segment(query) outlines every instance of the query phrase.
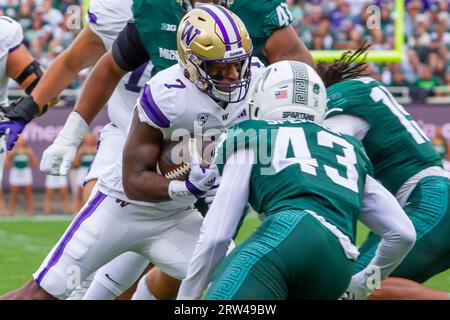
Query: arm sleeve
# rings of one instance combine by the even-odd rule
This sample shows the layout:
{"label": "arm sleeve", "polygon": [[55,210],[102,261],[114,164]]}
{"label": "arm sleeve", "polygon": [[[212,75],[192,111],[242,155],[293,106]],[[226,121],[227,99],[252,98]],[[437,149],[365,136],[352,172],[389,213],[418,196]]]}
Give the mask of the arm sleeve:
{"label": "arm sleeve", "polygon": [[133,22],[129,22],[125,27],[119,34],[113,44],[112,51],[113,56],[115,61],[120,68],[126,71],[132,71],[136,69],[143,64],[149,61],[149,56],[141,42],[138,33],[137,27]]}
{"label": "arm sleeve", "polygon": [[243,211],[248,199],[250,179],[254,154],[252,150],[241,149],[234,153],[233,163],[227,162],[225,166],[222,179],[221,184],[214,200],[203,222],[199,238],[195,250],[188,268],[186,279],[182,282],[177,299],[184,300],[195,299],[199,299],[210,281],[211,276],[215,269],[225,256],[229,245],[240,221]]}
{"label": "arm sleeve", "polygon": [[13,51],[20,46],[24,39],[23,32],[22,28],[20,24],[14,20],[10,18],[5,16],[0,16],[0,42],[1,42],[0,46],[8,50],[9,53]]}
{"label": "arm sleeve", "polygon": [[137,102],[137,107],[140,121],[148,124],[153,127],[160,129],[167,129],[171,126],[176,115],[175,112],[175,108],[173,108],[172,93],[160,88],[158,84],[154,84],[151,79],[150,82],[146,83],[142,92]]}
{"label": "arm sleeve", "polygon": [[380,184],[373,178],[367,175],[366,180],[362,210],[360,216],[360,221],[383,239],[380,243],[373,258],[365,269],[360,272],[360,279],[361,283],[366,283],[369,276],[373,275],[373,270],[379,270],[381,280],[385,279],[403,260],[414,244],[416,236],[414,226],[392,194],[390,193]]}
{"label": "arm sleeve", "polygon": [[276,30],[284,28],[290,25],[293,20],[292,15],[286,3],[282,1],[274,1],[270,0],[265,2],[267,6],[264,20],[262,29],[265,35],[268,36]]}
{"label": "arm sleeve", "polygon": [[354,137],[359,140],[363,140],[370,128],[369,123],[363,119],[359,117],[348,115],[343,114],[339,115],[336,115],[329,118],[325,119],[323,124],[328,127],[335,131],[353,136]]}

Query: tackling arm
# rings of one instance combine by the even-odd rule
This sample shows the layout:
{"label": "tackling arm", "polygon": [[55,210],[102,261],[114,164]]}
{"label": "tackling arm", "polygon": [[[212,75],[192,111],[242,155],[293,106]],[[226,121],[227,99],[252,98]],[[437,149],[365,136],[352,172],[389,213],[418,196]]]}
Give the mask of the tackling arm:
{"label": "tackling arm", "polygon": [[78,148],[84,136],[89,130],[88,126],[103,107],[111,96],[121,78],[129,71],[133,70],[148,60],[148,56],[140,43],[134,24],[129,23],[119,34],[113,45],[113,49],[102,56],[89,75],[84,85],[81,95],[77,101],[74,110],[70,115],[54,143],[45,150],[41,162],[40,169],[47,173],[65,175],[68,171]]}
{"label": "tackling arm", "polygon": [[264,54],[267,58],[270,64],[283,60],[296,60],[304,62],[313,67],[315,66],[311,53],[309,51],[296,33],[293,27],[290,25],[287,27],[274,31],[267,40],[264,50]]}
{"label": "tackling arm", "polygon": [[89,67],[95,64],[98,60],[106,51],[102,41],[89,27],[85,27],[70,46],[59,55],[52,63],[31,95],[38,106],[43,106],[56,97],[66,88],[82,69]]}
{"label": "tackling arm", "polygon": [[[345,114],[341,114],[330,117],[324,120],[323,124],[328,127],[338,132],[350,135],[361,141],[363,140],[370,128],[370,124],[362,118]],[[332,109],[327,112],[333,112],[334,109]]]}
{"label": "tackling arm", "polygon": [[374,288],[368,288],[368,283],[379,271],[380,282],[386,278],[403,260],[414,244],[416,236],[413,224],[398,203],[392,194],[373,178],[367,174],[362,209],[359,219],[363,223],[383,239],[377,248],[374,258],[370,262],[368,266],[360,272],[353,276],[350,284],[349,291],[354,293],[356,299],[365,299]]}
{"label": "tackling arm", "polygon": [[199,299],[210,281],[211,275],[225,256],[229,245],[241,219],[241,216],[247,202],[250,186],[250,181],[253,159],[253,151],[241,149],[231,156],[234,162],[228,161],[225,166],[221,183],[215,198],[203,222],[200,235],[195,250],[188,268],[187,275],[180,288],[177,299],[183,300],[190,299]]}

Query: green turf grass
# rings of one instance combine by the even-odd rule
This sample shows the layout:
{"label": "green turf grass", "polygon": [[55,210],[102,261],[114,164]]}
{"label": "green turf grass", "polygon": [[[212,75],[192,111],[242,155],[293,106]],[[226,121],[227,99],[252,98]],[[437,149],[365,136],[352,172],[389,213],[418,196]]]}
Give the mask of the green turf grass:
{"label": "green turf grass", "polygon": [[[48,218],[4,218],[0,219],[0,295],[19,287],[25,283],[37,269],[47,254],[65,230],[71,221],[71,217],[50,217]],[[450,269],[429,280],[426,284],[433,288],[450,291]],[[259,221],[256,216],[250,215],[246,220],[241,229],[237,238],[238,244],[257,228]],[[367,233],[367,229],[359,225],[359,229],[357,242],[360,244],[364,239]]]}

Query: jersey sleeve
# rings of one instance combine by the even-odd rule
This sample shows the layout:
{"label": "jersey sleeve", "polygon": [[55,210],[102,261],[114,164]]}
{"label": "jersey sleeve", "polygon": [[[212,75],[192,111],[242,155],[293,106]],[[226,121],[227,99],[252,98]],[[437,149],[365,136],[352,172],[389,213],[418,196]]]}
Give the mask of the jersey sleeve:
{"label": "jersey sleeve", "polygon": [[341,114],[360,116],[366,106],[368,101],[367,99],[370,99],[370,89],[363,80],[355,79],[341,82],[333,85],[327,88],[327,108],[328,106],[327,118]]}
{"label": "jersey sleeve", "polygon": [[352,137],[352,140],[356,146],[357,152],[363,160],[364,162],[363,166],[365,167],[366,171],[369,176],[374,176],[374,169],[372,163],[369,158],[363,145],[360,141]]}
{"label": "jersey sleeve", "polygon": [[20,46],[22,42],[24,37],[22,28],[20,24],[11,18],[6,16],[0,16],[0,46],[2,49],[1,51],[11,52]]}
{"label": "jersey sleeve", "polygon": [[141,42],[138,33],[136,25],[132,22],[129,22],[125,27],[119,34],[114,42],[112,47],[112,51],[113,57],[118,66],[122,69],[126,71],[133,71],[145,63],[150,59],[148,54]]}
{"label": "jersey sleeve", "polygon": [[177,116],[177,109],[175,106],[175,99],[173,91],[168,90],[164,88],[163,84],[157,82],[153,79],[146,83],[142,92],[137,102],[137,107],[140,121],[148,124],[153,127],[160,129],[164,131],[173,125]]}
{"label": "jersey sleeve", "polygon": [[253,56],[251,62],[252,81],[255,81],[261,73],[265,70],[265,66],[263,62],[257,57]]}
{"label": "jersey sleeve", "polygon": [[336,112],[334,115],[326,118],[323,123],[325,127],[331,128],[332,130],[352,136],[359,140],[363,140],[370,128],[370,124],[365,120],[363,118],[351,115],[343,114]]}
{"label": "jersey sleeve", "polygon": [[231,239],[238,229],[249,194],[252,167],[244,162],[247,161],[252,162],[253,153],[245,152],[245,150],[236,151],[235,163],[230,162],[225,169],[219,189],[208,213],[203,221],[199,238],[188,268],[186,279],[182,282],[177,299],[199,299],[209,283],[210,283],[212,274],[219,264],[224,258],[231,242]]}
{"label": "jersey sleeve", "polygon": [[291,24],[293,19],[288,7],[285,1],[280,1],[266,0],[264,8],[265,11],[263,24],[262,29],[265,35],[268,36],[274,32],[274,31],[279,29],[284,28]]}
{"label": "jersey sleeve", "polygon": [[[380,236],[383,240],[377,248],[374,257],[366,268],[361,273],[366,281],[372,272],[364,272],[377,269],[380,272],[381,280],[385,279],[401,262],[413,245],[415,240],[415,235],[414,226],[393,195],[374,179],[367,175],[365,186],[363,202],[359,219],[375,233]],[[364,284],[369,282],[362,281]]]}
{"label": "jersey sleeve", "polygon": [[226,130],[219,139],[214,158],[214,162],[217,166],[218,169],[221,174],[225,165],[231,156],[241,149],[257,151],[258,142],[258,125],[261,121],[253,120],[246,120]]}
{"label": "jersey sleeve", "polygon": [[117,36],[126,25],[128,21],[132,18],[132,13],[131,9],[132,1],[128,0],[119,1],[113,0],[90,0],[89,7],[87,13],[86,20],[89,21],[89,28],[101,38],[107,51],[111,49],[113,43]]}

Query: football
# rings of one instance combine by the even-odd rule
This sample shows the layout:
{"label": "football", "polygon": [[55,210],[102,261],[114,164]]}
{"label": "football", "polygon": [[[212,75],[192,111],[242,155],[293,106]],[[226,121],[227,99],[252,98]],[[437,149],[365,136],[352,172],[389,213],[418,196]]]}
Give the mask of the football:
{"label": "football", "polygon": [[200,161],[202,166],[209,167],[212,154],[214,150],[215,144],[213,141],[205,141],[200,138],[183,137],[178,141],[168,141],[164,143],[157,164],[157,172],[170,180],[179,180],[186,181],[190,172],[191,152],[196,152]]}

